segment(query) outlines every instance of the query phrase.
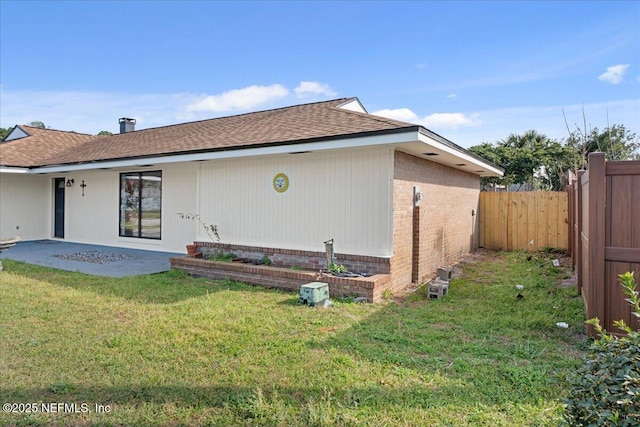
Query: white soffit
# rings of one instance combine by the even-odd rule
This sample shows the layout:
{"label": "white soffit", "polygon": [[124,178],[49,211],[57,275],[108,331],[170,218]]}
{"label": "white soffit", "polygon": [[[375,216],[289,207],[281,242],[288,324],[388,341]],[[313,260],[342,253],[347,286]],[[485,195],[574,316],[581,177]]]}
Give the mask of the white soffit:
{"label": "white soffit", "polygon": [[469,153],[458,150],[440,142],[423,134],[419,134],[419,141],[402,144],[399,149],[409,154],[451,167],[457,169],[483,177],[500,177],[504,175],[502,170],[487,162],[482,161]]}

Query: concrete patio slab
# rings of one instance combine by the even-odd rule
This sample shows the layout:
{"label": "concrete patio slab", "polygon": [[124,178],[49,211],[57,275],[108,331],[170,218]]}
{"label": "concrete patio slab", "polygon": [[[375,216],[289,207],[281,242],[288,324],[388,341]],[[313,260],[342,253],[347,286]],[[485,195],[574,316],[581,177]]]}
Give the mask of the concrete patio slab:
{"label": "concrete patio slab", "polygon": [[54,240],[39,240],[20,242],[10,249],[0,254],[0,259],[7,259],[70,271],[75,271],[98,276],[117,277],[133,276],[157,273],[167,271],[171,268],[169,257],[185,255],[178,253],[161,252],[67,242]]}

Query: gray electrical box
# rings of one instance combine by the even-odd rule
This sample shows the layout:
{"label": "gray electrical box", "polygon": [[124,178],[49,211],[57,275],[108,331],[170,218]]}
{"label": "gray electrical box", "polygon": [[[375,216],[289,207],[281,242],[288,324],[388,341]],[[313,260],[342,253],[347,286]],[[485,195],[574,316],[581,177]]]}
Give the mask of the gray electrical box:
{"label": "gray electrical box", "polygon": [[310,306],[314,306],[324,304],[325,300],[329,299],[329,290],[328,283],[322,282],[313,282],[302,285],[300,289],[300,303],[305,304]]}

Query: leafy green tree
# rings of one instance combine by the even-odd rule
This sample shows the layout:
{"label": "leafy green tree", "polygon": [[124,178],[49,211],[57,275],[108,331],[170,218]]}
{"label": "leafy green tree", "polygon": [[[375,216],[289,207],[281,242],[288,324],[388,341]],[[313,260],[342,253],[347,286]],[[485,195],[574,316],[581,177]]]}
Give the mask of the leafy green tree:
{"label": "leafy green tree", "polygon": [[561,144],[534,130],[530,130],[521,135],[511,134],[505,139],[494,144],[485,143],[469,148],[470,151],[499,165],[505,169],[504,178],[484,178],[482,182],[485,188],[497,184],[508,186],[512,185],[527,186],[532,189],[559,190],[563,188],[564,184],[563,178],[568,170],[574,169],[577,157],[575,149]]}
{"label": "leafy green tree", "polygon": [[109,131],[103,130],[104,131],[100,131],[97,135],[98,136],[108,136],[113,135],[113,133]]}
{"label": "leafy green tree", "polygon": [[560,143],[556,141],[552,141],[546,148],[542,154],[543,160],[543,169],[538,177],[537,188],[547,190],[554,191],[565,190],[567,183],[567,172],[577,170],[576,166],[579,161],[579,155],[575,148]]}
{"label": "leafy green tree", "polygon": [[29,123],[29,126],[37,128],[44,129],[46,128],[45,124],[41,121],[37,121],[37,120]]}
{"label": "leafy green tree", "polygon": [[542,159],[539,157],[543,147],[547,145],[549,141],[546,135],[539,134],[535,131],[531,130],[522,135],[511,134],[499,143],[504,148],[505,154],[505,176],[509,177],[510,184],[518,184],[520,185],[529,184],[533,187],[534,179],[534,174],[542,165]]}
{"label": "leafy green tree", "polygon": [[596,127],[589,131],[578,128],[571,132],[567,141],[567,145],[574,148],[579,155],[577,169],[586,169],[588,165],[588,154],[592,152],[604,152],[606,160],[636,160],[640,159],[640,138],[630,131],[623,125],[614,124],[605,128],[601,131]]}
{"label": "leafy green tree", "polygon": [[9,134],[12,129],[13,128],[1,128],[0,126],[0,141],[4,140],[5,137]]}
{"label": "leafy green tree", "polygon": [[[506,163],[503,147],[486,142],[471,147],[467,150],[501,167]],[[506,177],[481,177],[481,188],[486,189],[491,188],[495,190],[497,185],[506,185],[507,179]]]}

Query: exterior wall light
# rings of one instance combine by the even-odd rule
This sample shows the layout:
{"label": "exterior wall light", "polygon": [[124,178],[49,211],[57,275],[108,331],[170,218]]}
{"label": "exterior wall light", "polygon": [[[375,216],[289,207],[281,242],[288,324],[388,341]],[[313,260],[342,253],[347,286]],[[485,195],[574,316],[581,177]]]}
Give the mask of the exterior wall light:
{"label": "exterior wall light", "polygon": [[414,187],[414,196],[413,198],[414,206],[419,206],[420,202],[420,201],[424,199],[424,194],[420,189],[418,186]]}
{"label": "exterior wall light", "polygon": [[67,179],[66,183],[66,187],[72,187],[74,183],[74,179]]}

